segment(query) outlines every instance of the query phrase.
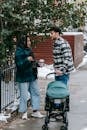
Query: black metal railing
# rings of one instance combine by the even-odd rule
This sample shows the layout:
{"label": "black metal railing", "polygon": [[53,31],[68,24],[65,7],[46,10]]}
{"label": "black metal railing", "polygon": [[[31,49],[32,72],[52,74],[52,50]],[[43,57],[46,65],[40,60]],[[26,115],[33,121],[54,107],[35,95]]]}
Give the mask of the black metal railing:
{"label": "black metal railing", "polygon": [[12,65],[10,68],[8,65],[8,67],[1,69],[0,70],[0,113],[3,109],[4,110],[10,105],[14,102],[14,100],[19,98],[19,94],[18,87],[15,81],[15,75],[16,69],[15,65]]}

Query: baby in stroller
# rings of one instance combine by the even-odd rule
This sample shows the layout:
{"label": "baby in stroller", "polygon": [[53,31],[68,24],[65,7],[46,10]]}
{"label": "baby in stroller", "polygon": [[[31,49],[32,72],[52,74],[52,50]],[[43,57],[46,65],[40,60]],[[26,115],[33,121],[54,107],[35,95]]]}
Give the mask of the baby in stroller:
{"label": "baby in stroller", "polygon": [[53,118],[57,121],[62,121],[63,124],[60,128],[60,130],[68,130],[68,122],[67,113],[69,110],[69,94],[68,85],[65,84],[61,81],[53,81],[49,83],[48,82],[47,90],[46,90],[45,105],[45,109],[46,113],[45,122],[43,126],[42,125],[42,130],[48,130],[48,122],[49,124],[51,120],[49,119]]}

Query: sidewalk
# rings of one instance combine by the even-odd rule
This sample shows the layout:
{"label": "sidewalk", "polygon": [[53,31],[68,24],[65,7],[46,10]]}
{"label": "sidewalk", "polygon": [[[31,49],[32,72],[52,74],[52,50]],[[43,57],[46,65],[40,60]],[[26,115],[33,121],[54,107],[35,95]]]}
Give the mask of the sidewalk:
{"label": "sidewalk", "polygon": [[[69,122],[69,126],[68,130],[87,130],[87,65],[82,66],[84,67],[79,67],[81,68],[71,75],[70,82],[70,91],[71,95],[70,98],[70,112],[68,114]],[[44,119],[40,119],[30,118],[30,120],[26,121],[22,120],[18,118],[15,119],[15,120],[10,123],[11,124],[5,127],[7,128],[0,129],[1,130],[41,130],[42,128],[43,123],[44,125]],[[44,107],[44,103],[45,93],[47,85],[50,81],[51,80],[44,80],[46,79],[42,80],[43,79],[39,80],[39,83],[41,95],[41,111],[44,115],[45,114]],[[60,130],[59,127],[59,123],[51,122],[49,125],[49,130]],[[30,115],[30,110],[29,113]]]}

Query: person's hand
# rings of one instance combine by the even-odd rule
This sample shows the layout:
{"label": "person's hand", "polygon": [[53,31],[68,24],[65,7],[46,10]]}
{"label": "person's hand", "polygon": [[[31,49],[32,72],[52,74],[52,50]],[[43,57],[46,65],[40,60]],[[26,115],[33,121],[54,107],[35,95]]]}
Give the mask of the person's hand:
{"label": "person's hand", "polygon": [[34,61],[34,60],[32,56],[29,56],[28,59],[30,61]]}
{"label": "person's hand", "polygon": [[63,72],[57,69],[55,69],[56,76],[57,75],[62,75],[63,73]]}

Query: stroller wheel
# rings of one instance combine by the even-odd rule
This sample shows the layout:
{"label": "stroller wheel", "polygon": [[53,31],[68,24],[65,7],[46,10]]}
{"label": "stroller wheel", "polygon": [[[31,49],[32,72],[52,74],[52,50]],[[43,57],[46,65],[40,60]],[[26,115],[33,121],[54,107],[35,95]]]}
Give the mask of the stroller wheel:
{"label": "stroller wheel", "polygon": [[66,126],[61,126],[60,130],[68,130],[68,127]]}
{"label": "stroller wheel", "polygon": [[48,126],[44,124],[42,127],[42,130],[48,130]]}
{"label": "stroller wheel", "polygon": [[69,95],[66,99],[66,111],[69,112],[70,110],[69,101],[70,103]]}
{"label": "stroller wheel", "polygon": [[65,112],[63,116],[63,122],[67,124],[68,126],[68,121],[67,112]]}
{"label": "stroller wheel", "polygon": [[45,124],[48,124],[49,122],[49,120],[48,115],[45,119]]}

